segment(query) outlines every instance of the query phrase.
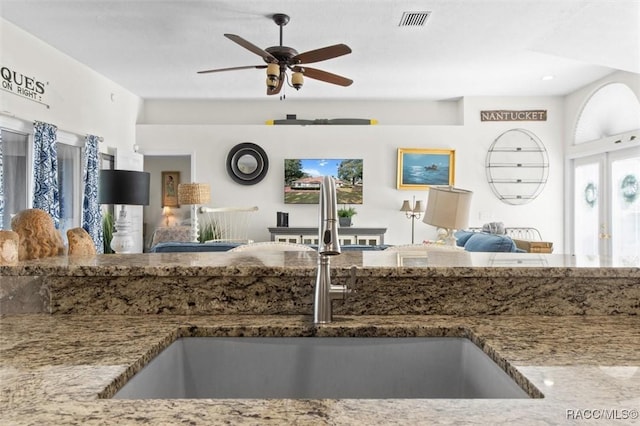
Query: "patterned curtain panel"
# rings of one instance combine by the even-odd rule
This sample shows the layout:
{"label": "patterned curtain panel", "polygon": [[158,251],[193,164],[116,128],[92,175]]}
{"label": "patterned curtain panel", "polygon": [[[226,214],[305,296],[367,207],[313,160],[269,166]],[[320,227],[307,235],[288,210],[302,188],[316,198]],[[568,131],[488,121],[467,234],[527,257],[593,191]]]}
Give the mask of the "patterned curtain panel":
{"label": "patterned curtain panel", "polygon": [[2,131],[0,133],[0,229],[3,229],[4,219],[4,207],[5,203],[4,196],[4,183],[3,174],[4,176],[3,154]]}
{"label": "patterned curtain panel", "polygon": [[85,140],[84,161],[84,172],[83,177],[84,191],[82,221],[82,226],[92,238],[98,253],[103,253],[103,235],[101,210],[98,201],[99,154],[98,147],[99,137],[92,135],[87,135]]}
{"label": "patterned curtain panel", "polygon": [[57,131],[57,127],[53,125],[36,121],[34,124],[34,152],[33,163],[34,173],[34,188],[33,207],[46,211],[53,218],[56,229],[59,229],[60,219],[60,204],[58,184],[58,168],[56,143]]}

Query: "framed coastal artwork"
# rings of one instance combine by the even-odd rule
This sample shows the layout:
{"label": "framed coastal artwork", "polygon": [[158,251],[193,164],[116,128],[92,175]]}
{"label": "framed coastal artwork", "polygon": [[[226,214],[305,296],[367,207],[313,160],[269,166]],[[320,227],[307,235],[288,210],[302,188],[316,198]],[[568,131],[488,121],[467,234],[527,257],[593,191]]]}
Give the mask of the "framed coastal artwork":
{"label": "framed coastal artwork", "polygon": [[436,185],[454,185],[455,167],[455,150],[437,149],[399,148],[397,159],[397,188],[404,190],[426,190],[429,186]]}
{"label": "framed coastal artwork", "polygon": [[319,203],[320,185],[323,176],[333,176],[336,180],[337,204],[363,204],[363,159],[344,159],[338,158],[316,159],[284,159],[284,204],[315,204]]}
{"label": "framed coastal artwork", "polygon": [[162,201],[162,207],[180,207],[178,201],[178,186],[180,182],[180,171],[164,171],[161,173]]}

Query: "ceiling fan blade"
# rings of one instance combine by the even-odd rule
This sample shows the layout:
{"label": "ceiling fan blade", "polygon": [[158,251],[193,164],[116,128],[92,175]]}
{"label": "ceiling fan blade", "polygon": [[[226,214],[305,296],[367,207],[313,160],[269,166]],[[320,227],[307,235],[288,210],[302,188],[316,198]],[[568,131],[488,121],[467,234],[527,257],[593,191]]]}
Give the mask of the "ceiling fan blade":
{"label": "ceiling fan blade", "polygon": [[291,68],[295,72],[302,72],[304,76],[314,79],[342,86],[348,86],[352,84],[353,80],[331,73],[324,71],[312,68],[304,67],[300,67],[296,66]]}
{"label": "ceiling fan blade", "polygon": [[292,64],[302,64],[318,62],[330,59],[351,53],[352,51],[347,45],[343,44],[334,45],[301,53],[292,58]]}
{"label": "ceiling fan blade", "polygon": [[279,94],[284,84],[284,80],[286,77],[284,72],[280,72],[280,77],[278,81],[278,84],[275,89],[271,90],[267,87],[267,95],[274,95]]}
{"label": "ceiling fan blade", "polygon": [[256,65],[254,66],[243,66],[226,68],[198,71],[197,73],[199,74],[212,73],[224,71],[240,70],[245,69],[262,69],[267,68],[267,65]]}
{"label": "ceiling fan blade", "polygon": [[279,61],[275,57],[268,52],[262,49],[239,36],[234,34],[224,34],[224,36],[235,42],[241,46],[263,58],[266,62],[271,63],[276,63]]}

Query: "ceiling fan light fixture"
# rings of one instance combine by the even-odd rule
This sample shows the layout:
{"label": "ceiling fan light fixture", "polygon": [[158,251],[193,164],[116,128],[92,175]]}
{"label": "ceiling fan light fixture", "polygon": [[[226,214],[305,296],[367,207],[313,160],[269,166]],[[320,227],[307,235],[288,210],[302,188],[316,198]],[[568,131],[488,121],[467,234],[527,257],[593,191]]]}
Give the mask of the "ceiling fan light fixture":
{"label": "ceiling fan light fixture", "polygon": [[300,72],[295,72],[292,74],[292,78],[291,80],[293,87],[297,90],[298,90],[303,86],[304,82],[304,78],[302,73]]}
{"label": "ceiling fan light fixture", "polygon": [[267,77],[266,82],[267,88],[270,90],[275,90],[278,85],[278,79],[272,79],[269,77]]}
{"label": "ceiling fan light fixture", "polygon": [[280,73],[280,68],[278,64],[276,63],[271,63],[267,66],[267,70],[266,72],[268,81],[270,80],[276,83],[273,84],[277,86],[277,81],[278,81]]}
{"label": "ceiling fan light fixture", "polygon": [[[273,14],[272,19],[279,26],[280,38],[279,46],[271,46],[263,49],[235,34],[225,33],[225,37],[261,58],[267,64],[223,68],[198,71],[198,73],[212,73],[253,68],[258,69],[266,69],[266,75],[267,95],[275,95],[279,93],[288,85],[297,90],[303,87],[305,77],[320,81],[345,87],[350,85],[354,82],[347,78],[318,69],[298,66],[299,65],[319,62],[338,57],[351,53],[351,48],[345,44],[341,43],[299,53],[296,49],[283,45],[283,28],[289,21],[289,16],[285,14]],[[280,97],[284,99],[284,94]]]}

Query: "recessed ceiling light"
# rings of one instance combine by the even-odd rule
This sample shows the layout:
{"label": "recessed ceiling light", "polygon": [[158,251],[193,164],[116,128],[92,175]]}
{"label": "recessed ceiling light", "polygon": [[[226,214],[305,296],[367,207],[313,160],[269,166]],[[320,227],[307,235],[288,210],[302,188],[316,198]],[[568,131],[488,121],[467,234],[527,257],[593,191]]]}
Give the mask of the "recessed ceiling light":
{"label": "recessed ceiling light", "polygon": [[553,75],[545,75],[541,78],[544,82],[545,81],[553,80],[555,76]]}

